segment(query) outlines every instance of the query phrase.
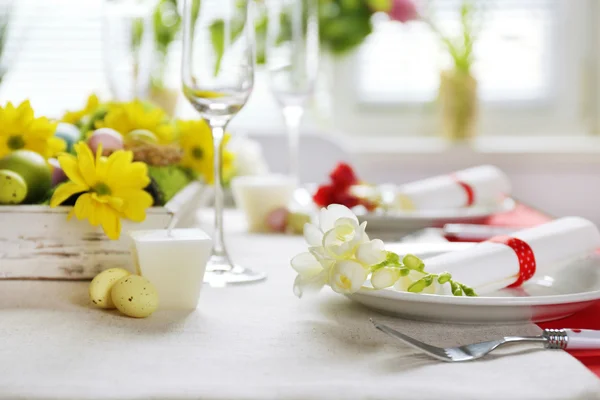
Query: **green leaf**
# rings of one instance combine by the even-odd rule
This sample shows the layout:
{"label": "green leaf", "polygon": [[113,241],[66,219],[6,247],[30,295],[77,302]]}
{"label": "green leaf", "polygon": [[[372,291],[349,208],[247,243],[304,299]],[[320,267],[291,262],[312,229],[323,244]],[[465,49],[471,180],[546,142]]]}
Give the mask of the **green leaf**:
{"label": "green leaf", "polygon": [[452,278],[450,273],[446,272],[443,273],[438,276],[438,283],[440,284],[444,284],[450,281],[451,279]]}
{"label": "green leaf", "polygon": [[411,254],[407,254],[403,259],[402,262],[407,268],[420,271],[423,271],[425,265],[421,259]]}
{"label": "green leaf", "polygon": [[407,290],[408,292],[417,293],[422,292],[427,286],[427,284],[424,278],[422,278],[410,285]]}
{"label": "green leaf", "polygon": [[217,76],[219,73],[226,46],[225,39],[225,30],[228,26],[230,29],[230,42],[229,44],[234,43],[243,31],[244,27],[244,20],[242,19],[232,20],[231,23],[227,24],[221,19],[213,22],[210,26],[211,40],[216,59],[214,70],[214,76]]}
{"label": "green leaf", "polygon": [[141,45],[144,31],[144,22],[142,18],[134,18],[132,25],[132,30],[131,47],[134,52],[138,51]]}
{"label": "green leaf", "polygon": [[410,269],[402,267],[399,269],[400,275],[401,276],[405,276],[409,275],[410,271]]}
{"label": "green leaf", "polygon": [[366,0],[367,5],[373,10],[377,12],[387,12],[391,9],[392,5],[392,1],[390,0]]}
{"label": "green leaf", "polygon": [[211,40],[216,59],[215,63],[214,72],[214,76],[218,75],[224,53],[225,43],[224,44],[225,37],[224,32],[225,26],[225,22],[222,20],[217,20],[210,25]]}

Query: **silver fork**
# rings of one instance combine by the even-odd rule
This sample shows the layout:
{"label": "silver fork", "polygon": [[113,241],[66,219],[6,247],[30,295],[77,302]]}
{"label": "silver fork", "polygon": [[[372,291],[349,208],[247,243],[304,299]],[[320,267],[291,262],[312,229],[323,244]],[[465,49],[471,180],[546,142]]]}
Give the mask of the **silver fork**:
{"label": "silver fork", "polygon": [[444,348],[433,346],[422,342],[404,334],[388,326],[370,319],[370,320],[377,329],[403,342],[408,345],[425,353],[439,360],[447,362],[459,362],[475,360],[483,357],[504,344],[520,342],[539,343],[544,345],[544,348],[551,349],[563,349],[567,348],[570,331],[563,329],[548,329],[544,330],[541,336],[507,336],[500,339],[456,347]]}

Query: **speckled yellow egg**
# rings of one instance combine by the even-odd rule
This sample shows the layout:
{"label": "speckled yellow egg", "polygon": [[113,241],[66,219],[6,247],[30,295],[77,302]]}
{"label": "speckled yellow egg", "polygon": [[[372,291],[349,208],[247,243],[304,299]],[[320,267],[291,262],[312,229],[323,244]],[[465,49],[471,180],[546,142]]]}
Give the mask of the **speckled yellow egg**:
{"label": "speckled yellow egg", "polygon": [[140,318],[144,318],[152,314],[158,308],[158,294],[153,284],[147,279],[141,276],[135,275],[131,275],[122,278],[113,285],[111,296],[116,308],[124,314],[131,317]]}
{"label": "speckled yellow egg", "polygon": [[89,289],[89,293],[90,299],[95,306],[102,308],[109,309],[116,308],[111,297],[111,289],[116,282],[122,278],[130,275],[130,272],[121,268],[112,268],[102,272],[95,277],[90,284]]}

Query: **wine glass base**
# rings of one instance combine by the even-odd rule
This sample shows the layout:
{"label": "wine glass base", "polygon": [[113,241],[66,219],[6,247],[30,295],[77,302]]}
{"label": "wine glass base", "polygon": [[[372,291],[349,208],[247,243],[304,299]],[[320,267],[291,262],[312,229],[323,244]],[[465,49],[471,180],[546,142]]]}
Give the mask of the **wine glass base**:
{"label": "wine glass base", "polygon": [[207,269],[204,278],[204,282],[212,287],[223,287],[231,285],[256,282],[266,279],[266,273],[245,268],[238,265],[232,264],[228,257],[213,255],[207,265]]}

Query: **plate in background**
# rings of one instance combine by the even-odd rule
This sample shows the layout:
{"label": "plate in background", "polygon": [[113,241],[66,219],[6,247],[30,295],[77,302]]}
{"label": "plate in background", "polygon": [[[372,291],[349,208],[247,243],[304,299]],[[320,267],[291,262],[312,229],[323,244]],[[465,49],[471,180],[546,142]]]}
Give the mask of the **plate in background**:
{"label": "plate in background", "polygon": [[[505,289],[479,297],[462,297],[409,293],[389,289],[379,290],[364,288],[355,294],[347,295],[350,299],[382,313],[412,319],[439,322],[468,324],[541,322],[564,318],[584,309],[600,299],[600,256],[594,256],[584,260],[562,264],[549,271],[541,271],[521,287],[513,289]],[[473,245],[472,243],[440,243],[420,244],[406,244],[386,245],[387,249],[402,254],[413,253],[425,259],[444,252],[461,250]]]}
{"label": "plate in background", "polygon": [[457,223],[468,223],[475,224],[483,222],[487,218],[496,214],[512,211],[516,206],[516,202],[511,198],[507,198],[503,202],[493,206],[476,206],[457,209],[429,210],[419,210],[407,212],[392,210],[394,211],[383,211],[369,212],[358,215],[360,222],[367,221],[369,231],[377,230],[382,231],[395,231],[408,232],[434,226],[442,226],[446,224]]}

